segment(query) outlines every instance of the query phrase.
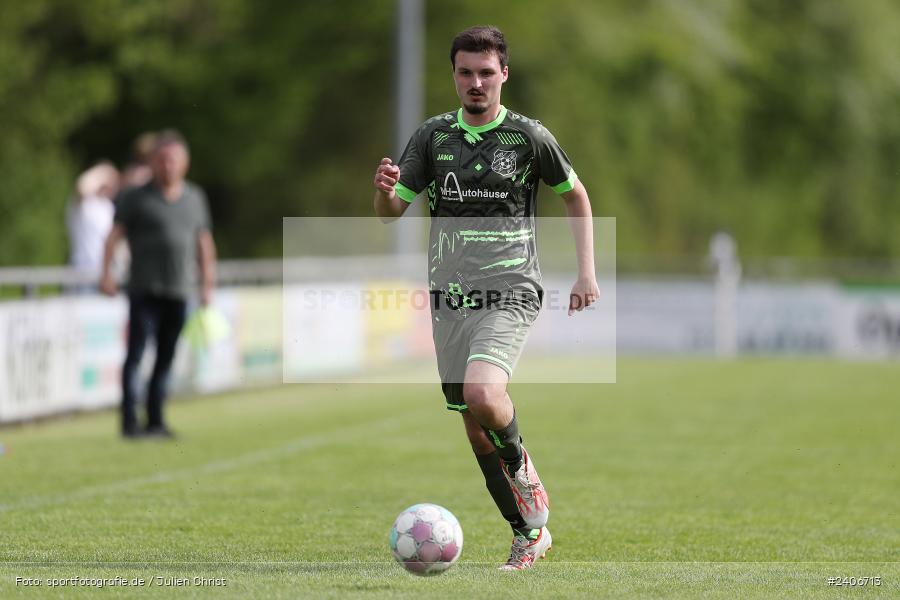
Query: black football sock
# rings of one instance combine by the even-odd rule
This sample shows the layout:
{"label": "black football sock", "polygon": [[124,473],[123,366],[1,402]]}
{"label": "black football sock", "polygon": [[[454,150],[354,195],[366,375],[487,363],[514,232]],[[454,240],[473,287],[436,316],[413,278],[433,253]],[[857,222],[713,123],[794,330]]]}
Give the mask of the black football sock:
{"label": "black football sock", "polygon": [[519,512],[514,496],[502,472],[498,455],[495,451],[485,455],[475,455],[484,476],[487,488],[500,512],[510,524],[514,530],[527,527],[524,520]]}
{"label": "black football sock", "polygon": [[523,458],[517,420],[516,416],[514,411],[512,419],[507,426],[499,430],[495,430],[484,428],[496,448],[499,455],[503,460],[509,474],[514,474],[522,464]]}

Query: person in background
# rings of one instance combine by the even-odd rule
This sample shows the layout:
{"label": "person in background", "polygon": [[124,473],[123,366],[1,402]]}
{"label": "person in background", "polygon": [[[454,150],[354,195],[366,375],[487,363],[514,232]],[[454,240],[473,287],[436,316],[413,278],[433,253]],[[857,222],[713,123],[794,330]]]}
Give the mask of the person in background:
{"label": "person in background", "polygon": [[155,138],[156,134],[152,132],[145,132],[137,137],[133,143],[132,148],[132,161],[124,167],[122,174],[122,188],[140,187],[146,184],[152,179],[153,175],[152,169],[150,163],[155,145]]}
{"label": "person in background", "polygon": [[[70,247],[69,256],[69,264],[95,280],[101,270],[103,258],[104,244],[113,224],[114,209],[113,200],[119,188],[120,178],[118,170],[108,161],[102,161],[83,172],[78,178],[74,195],[67,204],[65,218]],[[78,286],[78,291],[84,291],[85,286]],[[90,289],[96,289],[91,284]]]}
{"label": "person in background", "polygon": [[[106,242],[100,288],[110,297],[117,293],[117,284],[110,268],[116,245],[122,239],[127,240],[131,254],[128,285],[129,317],[127,354],[122,371],[122,393],[121,416],[122,435],[128,438],[142,436],[173,437],[162,416],[176,345],[186,317],[187,301],[197,280],[196,268],[199,262],[200,302],[205,306],[210,302],[214,285],[216,253],[206,196],[201,188],[185,179],[190,161],[189,147],[183,137],[173,129],[156,135],[150,162],[153,178],[145,185],[124,190],[117,201],[114,223]],[[147,393],[147,418],[143,429],[138,426],[136,406],[139,389],[139,367],[146,343],[151,336],[156,339],[156,358]]]}

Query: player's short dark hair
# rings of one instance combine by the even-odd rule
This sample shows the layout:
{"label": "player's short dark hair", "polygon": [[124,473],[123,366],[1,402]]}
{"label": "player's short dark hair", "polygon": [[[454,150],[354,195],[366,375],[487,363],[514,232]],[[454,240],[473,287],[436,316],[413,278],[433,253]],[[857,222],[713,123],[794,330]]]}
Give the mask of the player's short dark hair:
{"label": "player's short dark hair", "polygon": [[179,145],[189,152],[189,146],[184,136],[177,129],[165,129],[154,135],[154,151],[158,150],[169,145]]}
{"label": "player's short dark hair", "polygon": [[494,26],[475,26],[460,32],[453,40],[450,53],[451,63],[455,69],[455,57],[458,51],[475,52],[496,52],[502,69],[508,65],[508,54],[506,42],[503,33]]}

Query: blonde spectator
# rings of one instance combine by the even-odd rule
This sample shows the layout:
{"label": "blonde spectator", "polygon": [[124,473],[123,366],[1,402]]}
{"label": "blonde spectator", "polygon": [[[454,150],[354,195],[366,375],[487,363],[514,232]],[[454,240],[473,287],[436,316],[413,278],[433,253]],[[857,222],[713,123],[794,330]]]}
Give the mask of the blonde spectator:
{"label": "blonde spectator", "polygon": [[75,194],[68,203],[66,213],[66,222],[70,245],[69,264],[77,269],[89,272],[95,277],[100,274],[103,258],[104,244],[113,224],[114,210],[113,199],[118,192],[120,179],[118,170],[107,160],[93,166],[81,174],[77,180]]}

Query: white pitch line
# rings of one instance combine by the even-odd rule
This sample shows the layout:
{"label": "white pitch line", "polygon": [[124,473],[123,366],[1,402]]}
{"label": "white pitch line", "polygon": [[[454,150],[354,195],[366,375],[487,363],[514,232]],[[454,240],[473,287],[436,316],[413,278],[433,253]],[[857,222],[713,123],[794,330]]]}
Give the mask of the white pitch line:
{"label": "white pitch line", "polygon": [[217,460],[198,465],[160,472],[150,475],[123,480],[112,483],[82,488],[67,494],[58,494],[32,497],[18,502],[0,505],[0,513],[17,510],[30,509],[62,504],[93,497],[109,495],[147,485],[161,484],[193,477],[220,473],[300,453],[324,446],[335,444],[360,435],[391,429],[405,421],[411,420],[417,413],[406,413],[403,417],[394,416],[370,423],[364,423],[330,432],[299,437],[279,446],[252,451],[227,459]]}

